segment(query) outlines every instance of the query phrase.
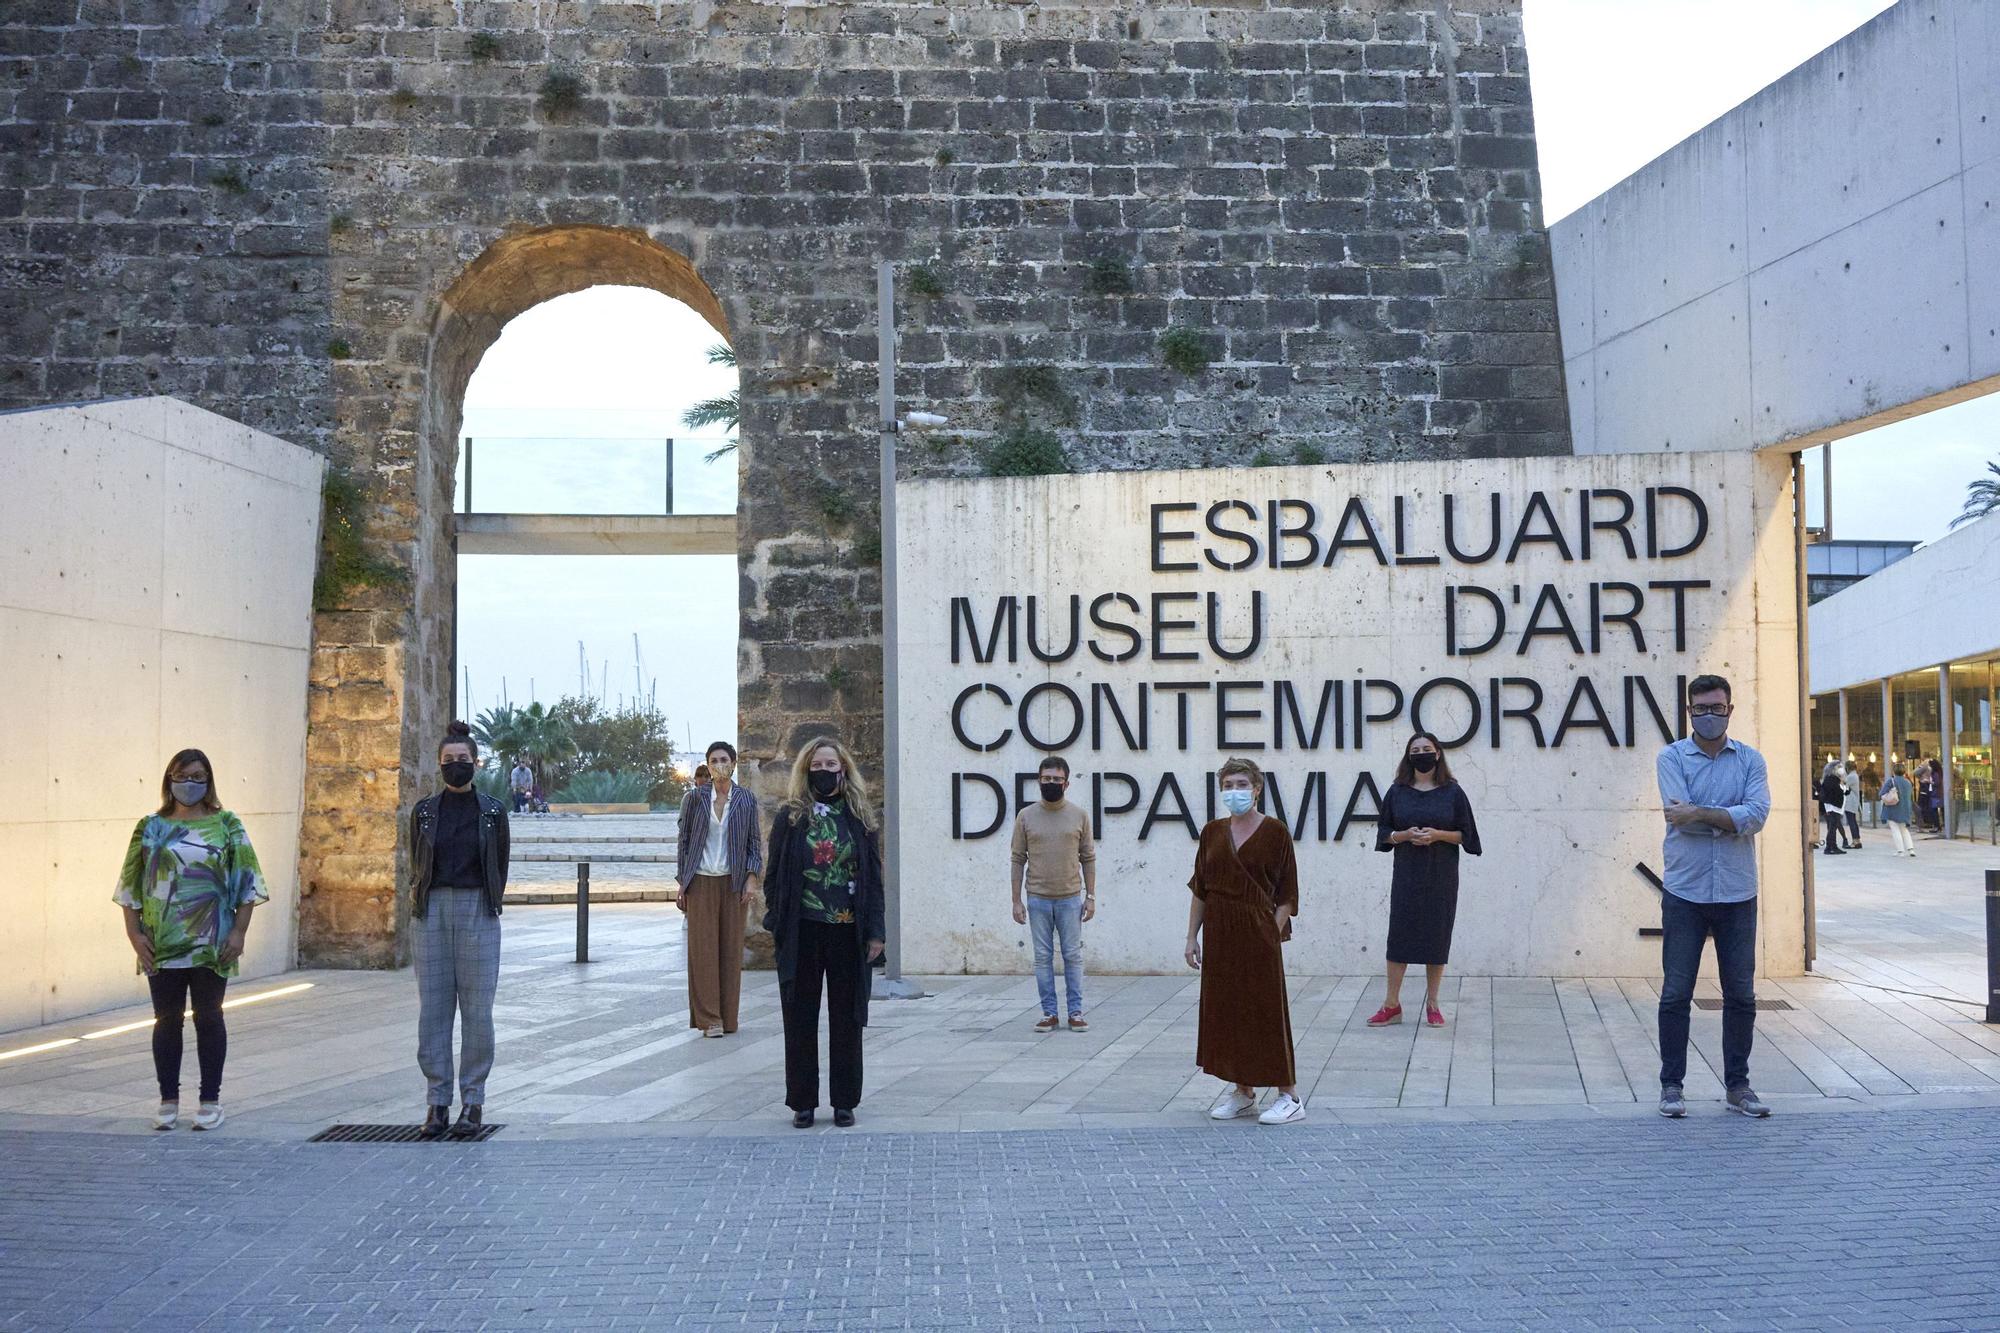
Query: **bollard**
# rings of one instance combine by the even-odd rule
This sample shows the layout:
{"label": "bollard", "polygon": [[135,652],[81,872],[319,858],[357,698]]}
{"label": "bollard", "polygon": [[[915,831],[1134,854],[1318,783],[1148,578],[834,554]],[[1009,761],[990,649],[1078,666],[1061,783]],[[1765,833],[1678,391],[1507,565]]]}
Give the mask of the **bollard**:
{"label": "bollard", "polygon": [[578,860],[577,865],[576,960],[578,964],[588,963],[590,864],[589,860]]}
{"label": "bollard", "polygon": [[2000,870],[1985,871],[1986,901],[1986,931],[1989,993],[1985,1021],[1990,1024],[2000,1024]]}

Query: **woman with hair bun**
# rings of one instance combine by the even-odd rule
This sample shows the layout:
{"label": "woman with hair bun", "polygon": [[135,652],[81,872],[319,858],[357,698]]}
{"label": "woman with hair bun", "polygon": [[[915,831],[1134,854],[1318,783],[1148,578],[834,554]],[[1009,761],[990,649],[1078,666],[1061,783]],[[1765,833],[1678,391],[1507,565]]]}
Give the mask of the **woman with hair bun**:
{"label": "woman with hair bun", "polygon": [[1380,1028],[1402,1021],[1401,986],[1408,965],[1423,964],[1427,975],[1424,1021],[1430,1027],[1444,1026],[1445,1018],[1439,1007],[1439,992],[1450,950],[1458,895],[1459,851],[1481,855],[1481,844],[1469,799],[1453,778],[1436,736],[1420,731],[1410,737],[1391,786],[1382,803],[1377,829],[1377,850],[1394,854],[1386,955],[1385,1001],[1367,1023]]}
{"label": "woman with hair bun", "polygon": [[[494,1059],[493,1007],[499,968],[501,936],[500,921],[509,861],[509,815],[503,803],[473,789],[478,747],[465,722],[453,720],[437,750],[444,790],[418,801],[410,816],[414,958],[420,998],[418,1062],[429,1084],[424,1138],[477,1138],[482,1123],[485,1083]],[[455,1125],[450,1119],[454,1079],[452,1040],[455,1015],[459,1021],[462,1041],[456,1073],[462,1111]]]}

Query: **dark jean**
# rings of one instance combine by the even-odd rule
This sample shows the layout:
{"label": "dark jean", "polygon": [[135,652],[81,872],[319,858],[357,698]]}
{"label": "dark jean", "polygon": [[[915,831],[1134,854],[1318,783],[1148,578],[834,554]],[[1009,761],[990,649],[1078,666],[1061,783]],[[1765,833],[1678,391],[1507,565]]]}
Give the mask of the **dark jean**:
{"label": "dark jean", "polygon": [[161,1101],[178,1102],[183,1049],[184,1014],[191,1000],[200,1072],[199,1100],[206,1103],[218,1101],[226,1053],[226,1029],[221,1007],[228,982],[208,967],[161,968],[148,977],[155,1015],[152,1046]]}
{"label": "dark jean", "polygon": [[1724,996],[1723,1019],[1724,1085],[1731,1090],[1748,1085],[1748,1063],[1753,1041],[1755,1015],[1754,982],[1757,898],[1731,903],[1694,903],[1670,893],[1663,893],[1663,980],[1659,1001],[1659,1041],[1662,1059],[1661,1084],[1679,1086],[1684,1082],[1690,1023],[1690,1007],[1704,944],[1711,935],[1714,939],[1718,974]]}

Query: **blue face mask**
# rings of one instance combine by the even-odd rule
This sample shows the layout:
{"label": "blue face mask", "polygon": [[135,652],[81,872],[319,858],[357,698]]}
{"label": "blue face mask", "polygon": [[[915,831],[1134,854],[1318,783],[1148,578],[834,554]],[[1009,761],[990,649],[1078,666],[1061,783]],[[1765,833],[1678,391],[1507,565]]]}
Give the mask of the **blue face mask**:
{"label": "blue face mask", "polygon": [[1239,788],[1221,790],[1221,801],[1232,815],[1243,815],[1253,808],[1255,800],[1253,791]]}
{"label": "blue face mask", "polygon": [[1726,716],[1702,715],[1691,718],[1691,727],[1696,736],[1704,740],[1713,741],[1723,738],[1728,728],[1729,720]]}

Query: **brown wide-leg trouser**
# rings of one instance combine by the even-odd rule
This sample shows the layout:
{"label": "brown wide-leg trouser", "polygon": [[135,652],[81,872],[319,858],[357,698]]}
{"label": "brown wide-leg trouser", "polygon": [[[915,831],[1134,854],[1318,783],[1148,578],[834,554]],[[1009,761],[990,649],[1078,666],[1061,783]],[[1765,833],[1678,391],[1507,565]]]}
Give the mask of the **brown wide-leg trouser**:
{"label": "brown wide-leg trouser", "polygon": [[702,1029],[718,1025],[731,1034],[737,1030],[747,904],[733,889],[729,877],[695,875],[683,891],[687,931],[688,998],[691,1028]]}

